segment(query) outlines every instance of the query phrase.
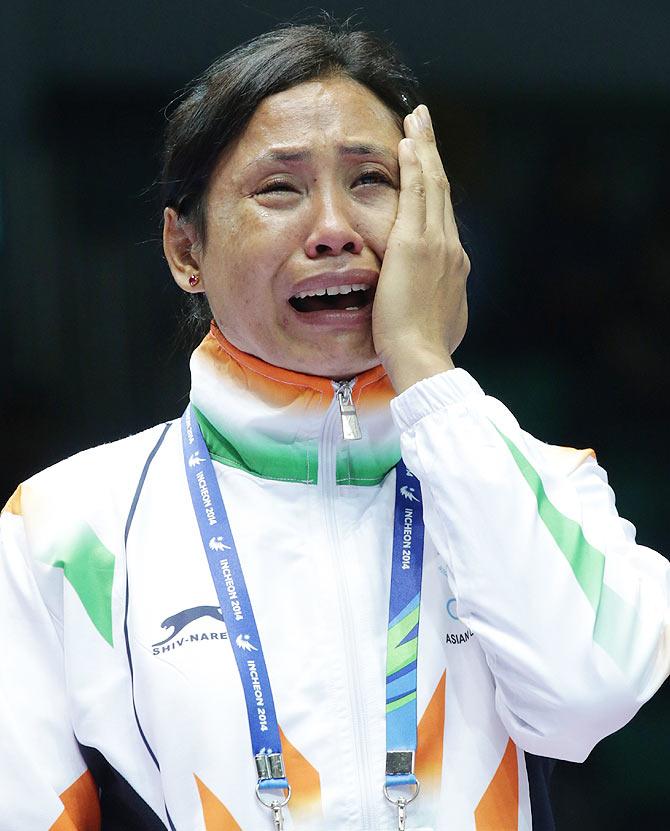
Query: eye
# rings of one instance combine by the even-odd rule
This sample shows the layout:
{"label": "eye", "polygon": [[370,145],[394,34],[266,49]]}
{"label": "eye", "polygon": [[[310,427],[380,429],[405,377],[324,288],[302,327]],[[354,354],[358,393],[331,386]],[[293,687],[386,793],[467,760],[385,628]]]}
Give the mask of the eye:
{"label": "eye", "polygon": [[374,169],[363,172],[356,181],[356,183],[361,183],[366,186],[380,184],[388,185],[394,187],[395,187],[394,183],[388,175],[377,169]]}
{"label": "eye", "polygon": [[287,180],[272,180],[268,182],[261,188],[257,192],[257,194],[266,194],[284,192],[295,192],[295,186]]}

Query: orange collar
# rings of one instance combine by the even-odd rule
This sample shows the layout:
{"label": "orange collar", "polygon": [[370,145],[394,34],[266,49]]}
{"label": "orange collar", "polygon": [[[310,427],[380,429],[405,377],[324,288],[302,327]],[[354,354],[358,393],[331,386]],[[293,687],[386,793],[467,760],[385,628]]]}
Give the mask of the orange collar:
{"label": "orange collar", "polygon": [[[270,364],[250,354],[241,351],[227,340],[214,321],[212,321],[209,334],[214,338],[223,351],[237,363],[252,372],[279,383],[313,390],[331,398],[333,394],[332,380],[324,377],[297,372]],[[365,387],[378,381],[387,375],[382,363],[356,376],[356,390],[360,393]]]}
{"label": "orange collar", "polygon": [[338,484],[371,485],[379,483],[399,458],[399,433],[392,420],[389,403],[395,392],[382,365],[376,366],[357,377],[351,393],[363,435],[361,440],[345,441],[337,429],[328,431],[328,440],[324,443],[324,427],[335,398],[335,384],[329,379],[276,367],[238,349],[214,325],[191,358],[192,387],[191,398],[206,442],[214,460],[265,478],[291,482],[317,483],[320,452],[334,453],[336,458],[336,475]]}

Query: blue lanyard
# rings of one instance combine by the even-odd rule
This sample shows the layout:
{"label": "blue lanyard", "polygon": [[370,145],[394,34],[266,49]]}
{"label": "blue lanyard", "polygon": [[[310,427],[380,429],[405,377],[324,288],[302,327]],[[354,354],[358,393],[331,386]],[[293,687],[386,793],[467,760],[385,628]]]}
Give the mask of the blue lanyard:
{"label": "blue lanyard", "polygon": [[406,467],[401,459],[396,466],[396,487],[391,582],[387,644],[386,691],[386,788],[403,785],[418,786],[414,771],[414,760],[417,744],[417,666],[424,532],[422,499],[419,482]]}
{"label": "blue lanyard", "polygon": [[[283,762],[279,729],[270,682],[258,631],[239,558],[211,458],[192,407],[188,406],[181,420],[182,438],[185,468],[194,511],[244,692],[252,746],[258,774],[257,790],[289,790]],[[413,772],[417,737],[416,676],[424,533],[420,485],[400,460],[396,467],[396,487],[387,655],[386,711],[387,754],[385,789],[399,785],[419,785]]]}
{"label": "blue lanyard", "polygon": [[181,419],[184,459],[191,497],[208,563],[219,601],[229,640],[233,650],[244,692],[253,751],[259,776],[258,786],[261,790],[288,789],[288,783],[284,773],[279,730],[269,678],[257,627],[236,547],[210,455],[190,405]]}

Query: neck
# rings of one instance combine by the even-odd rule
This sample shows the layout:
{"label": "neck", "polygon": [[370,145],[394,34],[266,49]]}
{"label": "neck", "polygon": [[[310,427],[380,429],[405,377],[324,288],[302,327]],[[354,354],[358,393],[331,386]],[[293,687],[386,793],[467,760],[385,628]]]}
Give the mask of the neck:
{"label": "neck", "polygon": [[216,322],[212,321],[210,328],[210,334],[225,353],[229,355],[232,359],[254,371],[262,371],[265,375],[284,381],[294,378],[300,383],[310,383],[305,379],[314,379],[315,383],[326,381],[348,381],[354,378],[360,378],[372,372],[376,378],[385,375],[385,371],[379,362],[370,368],[357,371],[337,372],[320,375],[308,373],[301,370],[269,363],[261,358],[242,350],[229,341],[217,326]]}

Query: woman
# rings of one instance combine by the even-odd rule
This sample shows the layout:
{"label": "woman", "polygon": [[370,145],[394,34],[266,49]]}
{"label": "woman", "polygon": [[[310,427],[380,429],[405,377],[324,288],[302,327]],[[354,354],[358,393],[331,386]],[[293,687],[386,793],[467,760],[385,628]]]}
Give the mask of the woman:
{"label": "woman", "polygon": [[12,497],[2,517],[2,613],[13,634],[2,682],[2,829],[97,829],[206,829],[552,829],[547,793],[550,759],[583,760],[597,741],[625,724],[668,674],[665,635],[668,570],[663,557],[635,545],[631,526],[617,516],[606,478],[590,452],[547,446],[522,431],[510,413],[450,358],[465,333],[468,260],[461,246],[427,107],[418,104],[414,80],[385,46],[366,34],[321,26],[297,26],[274,31],[226,55],[193,84],[170,118],[164,168],[164,249],[171,272],[180,287],[211,306],[212,330],[193,354],[190,405],[181,420],[75,456],[32,478]]}

